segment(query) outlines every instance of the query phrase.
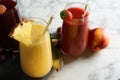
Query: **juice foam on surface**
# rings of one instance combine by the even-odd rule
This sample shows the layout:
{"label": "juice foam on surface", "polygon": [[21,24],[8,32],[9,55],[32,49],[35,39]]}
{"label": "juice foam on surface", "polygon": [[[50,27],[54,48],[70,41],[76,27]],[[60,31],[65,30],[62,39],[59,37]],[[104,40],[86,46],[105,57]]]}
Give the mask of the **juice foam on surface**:
{"label": "juice foam on surface", "polygon": [[[73,19],[81,19],[83,12],[84,14],[84,10],[85,9],[81,8],[74,7],[72,8],[67,9],[72,13],[73,17]],[[87,12],[85,16],[86,17],[90,14]]]}
{"label": "juice foam on surface", "polygon": [[42,24],[37,23],[33,23],[32,29],[31,32],[31,41],[32,45],[34,45],[38,43],[43,41],[42,38],[44,37],[43,32],[45,28]]}

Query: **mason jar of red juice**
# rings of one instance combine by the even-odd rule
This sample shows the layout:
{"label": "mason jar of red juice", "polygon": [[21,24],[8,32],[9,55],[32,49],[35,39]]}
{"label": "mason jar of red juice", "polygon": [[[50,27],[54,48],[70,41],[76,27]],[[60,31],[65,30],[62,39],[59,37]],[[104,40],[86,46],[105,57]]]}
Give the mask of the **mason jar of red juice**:
{"label": "mason jar of red juice", "polygon": [[19,21],[19,16],[16,8],[17,2],[16,2],[12,0],[0,0],[0,4],[4,6],[6,9],[6,11],[2,14],[0,14],[0,48],[10,49],[8,48],[14,49],[18,49],[18,42],[8,36],[12,28],[15,27],[16,24],[19,23],[20,19]]}
{"label": "mason jar of red juice", "polygon": [[82,55],[85,50],[87,46],[88,39],[89,29],[89,22],[88,18],[89,14],[89,8],[87,11],[83,19],[82,16],[85,10],[84,11],[85,5],[84,3],[76,2],[72,2],[74,3],[69,3],[65,8],[65,10],[69,11],[72,15],[72,19],[63,19],[62,31],[61,42],[61,49],[63,52],[63,53],[67,55],[76,57]]}

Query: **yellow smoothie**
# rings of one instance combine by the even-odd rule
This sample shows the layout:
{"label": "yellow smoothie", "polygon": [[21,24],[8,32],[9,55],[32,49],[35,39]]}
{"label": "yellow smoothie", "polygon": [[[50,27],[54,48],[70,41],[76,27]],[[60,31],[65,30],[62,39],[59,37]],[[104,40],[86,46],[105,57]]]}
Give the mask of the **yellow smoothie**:
{"label": "yellow smoothie", "polygon": [[48,31],[46,31],[44,35],[42,35],[43,31],[45,28],[45,26],[41,24],[35,23],[34,22],[32,26],[31,37],[31,45],[29,46],[24,45],[26,44],[19,43],[20,45],[20,59],[21,67],[23,71],[23,72],[32,77],[38,78],[36,77],[42,77],[46,75],[51,70],[52,64],[52,54],[51,47],[50,36]]}

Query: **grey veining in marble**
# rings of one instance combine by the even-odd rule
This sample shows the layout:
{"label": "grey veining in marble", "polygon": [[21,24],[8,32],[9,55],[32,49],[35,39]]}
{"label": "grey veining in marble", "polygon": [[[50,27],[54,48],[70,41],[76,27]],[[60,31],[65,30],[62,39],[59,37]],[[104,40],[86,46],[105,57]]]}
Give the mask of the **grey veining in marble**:
{"label": "grey veining in marble", "polygon": [[114,61],[116,62],[111,63],[106,66],[96,70],[89,74],[89,80],[119,80],[120,78],[120,71],[119,73],[120,70],[118,69],[120,66],[120,60],[118,61]]}
{"label": "grey veining in marble", "polygon": [[[21,18],[23,17],[28,18],[33,17],[37,17],[44,18],[47,22],[50,17],[50,16],[54,15],[54,19],[49,29],[52,32],[56,31],[57,27],[62,26],[62,21],[60,17],[60,11],[64,9],[65,5],[71,2],[88,2],[90,9],[90,17],[89,15],[90,23],[90,28],[92,29],[96,27],[101,27],[105,28],[108,32],[110,36],[110,43],[108,47],[104,49],[92,56],[86,58],[80,57],[76,59],[71,58],[67,57],[63,58],[65,59],[65,64],[61,70],[60,72],[53,71],[48,79],[49,80],[120,80],[120,39],[120,0],[18,0],[18,5]],[[86,51],[85,53],[90,53],[90,51]]]}

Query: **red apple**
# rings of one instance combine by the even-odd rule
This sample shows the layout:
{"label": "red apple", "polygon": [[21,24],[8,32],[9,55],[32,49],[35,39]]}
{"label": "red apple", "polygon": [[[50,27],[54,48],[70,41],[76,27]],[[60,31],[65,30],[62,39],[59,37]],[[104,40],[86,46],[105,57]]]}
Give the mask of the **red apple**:
{"label": "red apple", "polygon": [[62,29],[62,27],[58,27],[56,31],[56,35],[59,37],[61,37]]}
{"label": "red apple", "polygon": [[88,43],[90,47],[93,51],[98,51],[102,49],[103,49],[108,46],[109,42],[109,36],[105,30],[105,29],[99,27],[97,28],[96,28],[90,31],[89,35],[89,39]]}

